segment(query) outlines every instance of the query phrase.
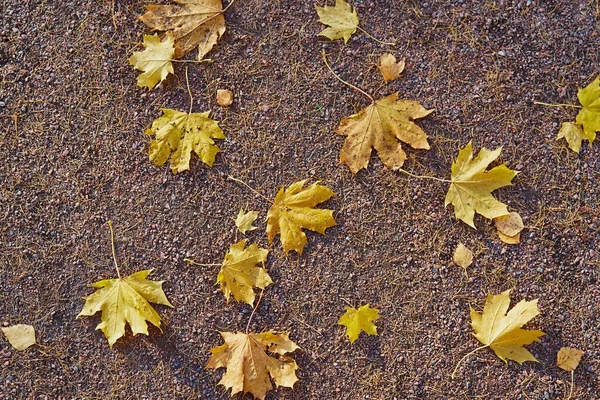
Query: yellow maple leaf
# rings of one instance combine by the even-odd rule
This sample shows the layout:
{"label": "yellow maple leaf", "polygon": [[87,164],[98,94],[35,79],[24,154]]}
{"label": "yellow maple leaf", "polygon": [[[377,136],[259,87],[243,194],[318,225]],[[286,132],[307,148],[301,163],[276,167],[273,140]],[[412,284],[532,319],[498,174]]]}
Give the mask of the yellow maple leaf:
{"label": "yellow maple leaf", "polygon": [[577,368],[584,353],[584,351],[575,348],[569,347],[562,347],[557,354],[557,366],[562,369],[566,371],[573,371]]}
{"label": "yellow maple leaf", "polygon": [[525,330],[520,328],[526,323],[539,314],[537,304],[538,300],[528,301],[522,300],[509,311],[510,299],[510,289],[497,295],[488,294],[482,314],[470,307],[471,325],[475,331],[474,336],[484,345],[491,348],[499,358],[506,362],[508,358],[521,364],[526,361],[538,361],[524,346],[540,339],[545,333],[539,330]]}
{"label": "yellow maple leaf", "polygon": [[317,13],[319,17],[319,21],[328,27],[318,34],[324,36],[332,40],[340,39],[343,38],[345,43],[350,39],[351,35],[355,33],[359,25],[359,21],[356,10],[343,0],[336,0],[336,4],[335,7],[325,6],[323,7],[315,6]]}
{"label": "yellow maple leaf", "polygon": [[335,194],[329,188],[315,183],[304,189],[305,179],[291,184],[287,189],[281,188],[267,214],[267,233],[270,244],[277,234],[281,234],[281,240],[285,253],[294,250],[301,255],[304,247],[307,243],[306,234],[301,230],[304,228],[324,234],[326,229],[336,225],[332,210],[313,208],[318,204],[327,200]]}
{"label": "yellow maple leaf", "polygon": [[171,109],[162,109],[163,116],[155,119],[151,127],[145,131],[146,135],[155,135],[155,139],[151,143],[149,149],[149,158],[156,166],[162,166],[170,157],[170,165],[173,173],[178,173],[189,169],[192,151],[196,153],[202,162],[209,166],[213,165],[216,154],[221,151],[212,139],[225,139],[226,137],[216,121],[209,118],[209,111],[202,113],[186,113]]}
{"label": "yellow maple leaf", "polygon": [[100,289],[85,298],[86,302],[82,310],[77,317],[94,315],[97,311],[102,311],[101,321],[95,329],[101,329],[108,340],[110,348],[125,332],[125,324],[128,323],[134,335],[141,333],[148,335],[147,320],[161,330],[161,319],[159,315],[149,303],[150,302],[173,307],[166,297],[162,289],[162,281],[152,281],[145,279],[153,270],[143,270],[124,278],[101,280],[90,286]]}
{"label": "yellow maple leaf", "polygon": [[21,351],[26,349],[32,345],[36,343],[35,330],[33,326],[24,324],[19,324],[11,326],[0,328],[6,337],[9,342],[16,350]]}
{"label": "yellow maple leaf", "polygon": [[[297,350],[298,346],[289,339],[288,333],[282,333],[269,331],[264,333],[220,332],[225,344],[210,349],[212,354],[205,368],[215,369],[220,368],[227,368],[219,384],[232,389],[232,396],[239,392],[250,393],[258,399],[265,399],[266,393],[273,389],[270,377],[276,385],[291,388],[298,379],[295,372],[298,368],[296,362],[285,354]],[[278,359],[268,355],[266,351],[279,355]]]}
{"label": "yellow maple leaf", "polygon": [[346,334],[351,344],[357,340],[361,331],[363,331],[369,335],[377,335],[377,328],[372,322],[380,318],[380,315],[378,309],[369,307],[369,303],[358,308],[358,310],[352,307],[346,307],[346,311],[337,323],[346,327]]}
{"label": "yellow maple leaf", "polygon": [[387,53],[380,56],[380,61],[378,67],[383,77],[386,82],[397,79],[403,71],[405,67],[405,61],[403,60],[397,63],[396,57],[391,54]]}
{"label": "yellow maple leaf", "polygon": [[273,282],[265,269],[256,266],[259,262],[264,266],[268,253],[267,249],[259,248],[255,243],[245,249],[246,240],[242,240],[237,243],[232,245],[226,254],[220,271],[217,277],[217,281],[227,300],[229,300],[231,293],[238,302],[244,302],[252,306],[255,298],[253,287],[264,289]]}
{"label": "yellow maple leaf", "polygon": [[170,5],[147,5],[145,14],[141,16],[140,20],[153,30],[168,31],[172,34],[175,41],[175,58],[181,58],[198,45],[198,60],[202,60],[205,55],[215,46],[218,40],[226,30],[222,4],[222,0],[174,0],[182,6]]}
{"label": "yellow maple leaf", "polygon": [[457,160],[452,164],[451,181],[445,200],[445,205],[452,204],[454,208],[455,216],[475,229],[473,220],[475,211],[488,219],[492,219],[509,214],[506,204],[499,201],[492,196],[491,192],[499,188],[510,185],[513,177],[519,172],[510,169],[503,164],[486,171],[487,166],[500,155],[502,147],[492,151],[482,148],[477,157],[473,158],[473,152],[472,142],[460,151]]}
{"label": "yellow maple leaf", "polygon": [[356,114],[347,117],[342,120],[336,132],[340,135],[347,136],[340,154],[340,161],[349,166],[350,170],[354,173],[368,166],[372,148],[376,149],[379,157],[386,166],[395,170],[401,168],[407,157],[401,146],[400,141],[407,143],[417,149],[429,149],[427,136],[423,130],[412,121],[422,118],[434,111],[423,108],[418,101],[398,99],[398,93],[394,93],[376,101]]}
{"label": "yellow maple leaf", "polygon": [[147,87],[150,89],[154,88],[157,84],[165,80],[169,73],[174,74],[173,66],[171,61],[174,53],[174,43],[173,38],[168,32],[163,42],[157,34],[151,35],[144,35],[143,44],[146,50],[139,52],[134,52],[129,61],[130,65],[143,72],[138,76],[137,85],[141,87]]}
{"label": "yellow maple leaf", "polygon": [[242,207],[237,216],[234,220],[236,226],[240,232],[244,234],[248,231],[251,231],[257,229],[256,227],[252,225],[258,216],[258,211],[249,211],[246,213]]}
{"label": "yellow maple leaf", "polygon": [[576,118],[576,123],[581,125],[583,128],[583,138],[588,139],[591,145],[593,143],[596,137],[596,132],[600,131],[600,76],[599,76],[585,88],[579,90],[577,95],[580,102],[583,107],[579,112]]}

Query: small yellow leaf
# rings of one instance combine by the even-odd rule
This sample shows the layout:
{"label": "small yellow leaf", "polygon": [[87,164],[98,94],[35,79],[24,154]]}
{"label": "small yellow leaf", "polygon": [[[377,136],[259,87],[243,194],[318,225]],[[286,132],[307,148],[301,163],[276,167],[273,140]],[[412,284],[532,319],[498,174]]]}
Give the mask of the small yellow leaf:
{"label": "small yellow leaf", "polygon": [[170,5],[147,5],[145,14],[141,16],[140,20],[153,30],[166,31],[171,33],[175,41],[175,57],[180,58],[197,46],[198,50],[198,60],[202,60],[205,55],[215,46],[218,40],[226,30],[222,4],[222,0],[174,0],[182,6]]}
{"label": "small yellow leaf", "polygon": [[125,325],[128,323],[134,336],[139,333],[148,335],[147,320],[161,330],[161,319],[159,315],[149,303],[150,302],[173,307],[164,294],[162,287],[163,281],[151,281],[146,279],[152,270],[142,270],[124,278],[101,280],[91,285],[99,290],[85,298],[86,302],[82,310],[77,317],[94,315],[97,311],[102,311],[101,322],[96,328],[102,330],[108,341],[111,348],[115,342],[125,334]]}
{"label": "small yellow leaf", "polygon": [[240,232],[244,234],[248,231],[251,231],[257,229],[256,227],[252,225],[258,216],[258,211],[249,211],[245,213],[243,208],[241,208],[237,216],[234,220],[236,226]]}
{"label": "small yellow leaf", "polygon": [[343,0],[336,0],[336,4],[335,7],[325,6],[323,7],[315,6],[317,12],[319,17],[319,21],[328,27],[318,34],[324,36],[332,40],[340,39],[343,38],[345,43],[350,39],[351,35],[355,33],[359,25],[359,21],[356,10]]}
{"label": "small yellow leaf", "polygon": [[513,236],[509,236],[504,234],[500,231],[497,231],[498,235],[501,241],[507,244],[519,244],[520,240],[521,234],[519,233]]}
{"label": "small yellow leaf", "polygon": [[475,211],[488,219],[492,219],[509,214],[506,204],[496,200],[490,193],[499,188],[510,185],[513,178],[518,172],[511,170],[503,164],[495,167],[488,171],[486,169],[490,163],[497,159],[501,152],[501,148],[492,151],[482,148],[477,157],[473,158],[473,151],[472,144],[470,141],[467,146],[460,151],[457,160],[452,164],[451,183],[445,199],[445,205],[452,204],[454,208],[455,216],[475,229],[473,220]]}
{"label": "small yellow leaf", "polygon": [[509,214],[502,216],[494,218],[494,223],[499,232],[505,235],[510,237],[514,236],[518,234],[523,230],[524,226],[521,216],[516,212],[510,212]]}
{"label": "small yellow leaf", "polygon": [[178,173],[189,169],[192,152],[196,153],[202,162],[212,167],[216,156],[221,151],[212,139],[225,139],[226,137],[216,121],[209,118],[210,111],[202,113],[186,113],[171,109],[162,109],[163,116],[154,120],[151,128],[146,130],[145,134],[150,136],[155,135],[155,139],[151,143],[149,149],[149,158],[156,166],[162,166],[170,157],[170,165],[173,173]]}
{"label": "small yellow leaf", "polygon": [[19,324],[11,326],[0,328],[3,332],[9,342],[16,350],[21,351],[26,349],[32,345],[36,343],[35,330],[33,326],[24,324]]}
{"label": "small yellow leaf", "polygon": [[276,235],[280,234],[283,247],[286,254],[292,249],[301,255],[304,247],[307,243],[306,235],[302,230],[303,228],[318,232],[324,235],[326,229],[336,225],[332,210],[326,209],[314,209],[316,205],[329,199],[335,193],[325,186],[315,183],[304,189],[305,179],[294,183],[287,188],[282,188],[277,194],[274,201],[267,214],[267,232],[269,244],[273,241]]}
{"label": "small yellow leaf", "polygon": [[253,287],[263,289],[273,283],[265,268],[256,267],[256,264],[260,263],[264,266],[268,253],[267,249],[259,248],[255,243],[245,249],[246,240],[242,240],[237,243],[232,245],[226,254],[220,271],[218,275],[216,283],[220,284],[220,288],[228,301],[232,293],[238,302],[244,302],[252,306],[255,298]]}
{"label": "small yellow leaf", "polygon": [[472,264],[473,260],[473,254],[471,250],[467,248],[463,243],[459,243],[454,252],[453,256],[453,260],[455,264],[463,268],[467,268]]}
{"label": "small yellow leaf", "polygon": [[[294,384],[298,379],[295,372],[299,367],[294,360],[285,354],[297,350],[298,346],[289,339],[288,333],[267,331],[259,334],[254,333],[230,332],[220,332],[225,343],[210,350],[212,354],[206,366],[208,369],[227,368],[219,384],[232,389],[232,396],[240,392],[246,393],[248,392],[258,399],[264,400],[268,392],[273,389],[271,379],[279,386],[292,388]],[[276,358],[267,354],[268,351],[279,356]]]}
{"label": "small yellow leaf", "polygon": [[425,132],[412,121],[429,115],[433,110],[426,110],[418,101],[398,99],[398,93],[394,93],[376,101],[356,114],[347,117],[342,120],[336,132],[340,135],[347,136],[340,154],[340,161],[348,166],[353,174],[367,167],[371,156],[372,148],[376,149],[379,157],[385,165],[394,170],[401,168],[407,157],[401,146],[400,141],[404,142],[417,149],[430,149]]}
{"label": "small yellow leaf", "polygon": [[396,62],[396,57],[393,55],[388,53],[384,54],[380,58],[379,69],[383,77],[386,82],[397,79],[403,71],[405,67],[405,61]]}
{"label": "small yellow leaf", "polygon": [[570,149],[578,153],[580,152],[581,146],[583,140],[588,140],[592,143],[596,135],[590,136],[586,136],[583,129],[581,125],[570,122],[563,122],[556,138],[557,139],[565,138],[567,142]]}
{"label": "small yellow leaf", "polygon": [[138,76],[137,85],[141,87],[147,87],[150,89],[154,88],[157,84],[165,80],[169,73],[173,74],[174,72],[171,60],[172,60],[174,52],[174,43],[173,38],[168,32],[162,43],[158,34],[150,35],[144,35],[143,43],[145,50],[141,52],[134,52],[129,61],[130,65],[143,72]]}
{"label": "small yellow leaf", "polygon": [[539,330],[525,330],[520,328],[539,313],[537,305],[538,300],[528,301],[522,300],[509,311],[510,299],[510,289],[497,295],[488,294],[484,308],[481,314],[470,307],[471,325],[475,331],[474,335],[481,343],[490,347],[500,359],[506,362],[508,358],[521,364],[526,361],[538,362],[536,358],[527,350],[523,346],[539,340],[545,333]]}
{"label": "small yellow leaf", "polygon": [[557,366],[566,371],[573,371],[577,368],[584,353],[584,351],[575,348],[567,347],[562,347],[559,351],[557,355]]}
{"label": "small yellow leaf", "polygon": [[580,102],[583,107],[579,112],[576,118],[576,123],[583,127],[583,138],[589,140],[591,146],[596,138],[596,132],[600,131],[600,76],[599,76],[585,88],[579,90],[577,95]]}
{"label": "small yellow leaf", "polygon": [[217,92],[217,104],[222,107],[226,107],[230,106],[233,102],[234,97],[232,92],[230,90],[224,89],[218,89]]}
{"label": "small yellow leaf", "polygon": [[372,322],[380,318],[380,315],[378,309],[369,307],[369,303],[360,307],[358,310],[352,307],[346,307],[346,311],[339,320],[338,324],[346,327],[346,334],[351,344],[357,340],[361,331],[363,331],[369,335],[377,335],[377,328]]}

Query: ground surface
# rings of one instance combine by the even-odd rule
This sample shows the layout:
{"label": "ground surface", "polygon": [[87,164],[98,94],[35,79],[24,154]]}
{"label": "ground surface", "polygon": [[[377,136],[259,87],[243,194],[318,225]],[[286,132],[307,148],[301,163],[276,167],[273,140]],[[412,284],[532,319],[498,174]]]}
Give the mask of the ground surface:
{"label": "ground surface", "polygon": [[[0,337],[0,398],[92,398],[105,399],[228,398],[229,393],[217,384],[223,371],[204,370],[210,348],[222,343],[217,331],[244,330],[251,308],[226,301],[214,284],[218,267],[195,267],[183,262],[187,256],[201,263],[220,263],[229,245],[242,237],[231,222],[241,206],[262,212],[259,228],[247,237],[267,247],[264,218],[269,204],[226,176],[234,175],[271,198],[281,186],[306,178],[322,181],[337,193],[325,206],[334,210],[338,225],[324,235],[310,234],[303,256],[285,256],[276,238],[267,265],[276,284],[267,289],[251,325],[251,330],[287,330],[302,349],[293,354],[301,369],[295,390],[280,389],[269,394],[269,399],[563,399],[571,375],[554,366],[559,347],[573,345],[587,351],[575,377],[575,399],[595,399],[600,371],[600,252],[597,247],[600,224],[600,145],[584,146],[579,156],[554,139],[560,122],[574,119],[577,110],[534,106],[531,102],[576,103],[576,91],[598,75],[599,7],[596,1],[354,1],[364,28],[378,38],[399,43],[395,48],[380,45],[359,32],[346,45],[316,36],[321,29],[311,1],[239,1],[226,12],[228,30],[210,56],[215,63],[189,66],[195,111],[211,110],[228,136],[212,170],[194,160],[191,171],[174,176],[167,167],[153,167],[147,159],[148,138],[142,133],[165,107],[188,110],[184,64],[162,87],[149,92],[135,86],[137,74],[126,62],[147,30],[136,18],[143,12],[144,1],[30,1],[0,0],[0,323],[33,323],[41,346],[17,353]],[[344,139],[334,133],[340,119],[368,105],[365,97],[336,81],[323,65],[321,50],[325,49],[338,74],[377,97],[396,91],[437,111],[419,123],[430,136],[431,151],[409,151],[405,168],[414,173],[447,178],[458,149],[472,139],[476,148],[504,146],[501,161],[521,171],[511,187],[497,191],[497,196],[524,217],[526,228],[521,245],[509,247],[499,241],[490,222],[476,217],[477,231],[454,218],[452,209],[443,207],[446,183],[414,179],[385,168],[374,154],[368,169],[354,175],[337,158]],[[75,319],[94,280],[114,277],[107,223],[114,220],[121,269],[125,274],[152,267],[175,308],[156,307],[168,325],[162,334],[154,328],[151,336],[125,337],[110,350],[101,332],[94,330],[100,316]],[[513,301],[538,298],[541,312],[527,327],[545,330],[543,341],[528,347],[541,363],[505,364],[489,351],[478,352],[461,367],[455,381],[449,375],[459,359],[479,344],[470,334],[468,305],[481,309],[487,292],[497,293],[511,288]],[[379,337],[362,337],[351,347],[336,323],[346,304],[370,304],[380,310]],[[402,79],[384,86],[374,63],[387,50],[408,61]],[[465,272],[452,264],[451,253],[459,241],[474,249],[477,261]],[[216,106],[215,93],[219,88],[232,89],[237,99],[228,110]]]}

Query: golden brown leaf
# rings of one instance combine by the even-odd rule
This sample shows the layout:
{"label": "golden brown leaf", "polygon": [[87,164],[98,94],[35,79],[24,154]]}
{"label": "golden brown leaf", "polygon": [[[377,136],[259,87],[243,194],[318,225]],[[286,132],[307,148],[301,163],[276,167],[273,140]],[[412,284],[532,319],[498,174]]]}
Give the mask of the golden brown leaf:
{"label": "golden brown leaf", "polygon": [[347,136],[340,154],[340,161],[349,166],[350,170],[354,173],[368,166],[372,148],[376,149],[379,157],[386,166],[395,170],[400,169],[406,159],[406,155],[400,143],[402,141],[417,149],[429,149],[427,136],[423,130],[412,121],[422,118],[434,111],[423,108],[418,101],[398,99],[398,93],[394,93],[376,101],[358,113],[345,118],[341,121],[336,133]]}
{"label": "golden brown leaf", "polygon": [[467,248],[463,243],[459,243],[454,252],[453,256],[453,260],[455,264],[463,268],[467,268],[472,264],[473,260],[473,254],[471,250]]}
{"label": "golden brown leaf", "polygon": [[232,92],[230,90],[224,89],[218,89],[217,92],[217,104],[222,107],[226,107],[230,106],[233,102],[234,97]]}
{"label": "golden brown leaf", "polygon": [[584,351],[575,348],[569,347],[562,347],[559,351],[557,355],[557,366],[562,369],[566,371],[573,371],[577,368],[584,353]]}
{"label": "golden brown leaf", "polygon": [[508,244],[516,244],[520,243],[520,232],[523,230],[524,226],[521,216],[515,212],[510,212],[509,214],[501,217],[494,218],[495,225],[498,230],[498,235],[502,241]]}
{"label": "golden brown leaf", "polygon": [[380,56],[380,62],[378,66],[383,78],[386,82],[397,79],[403,71],[405,67],[405,63],[404,59],[399,62],[396,61],[396,57],[391,54],[387,53]]}

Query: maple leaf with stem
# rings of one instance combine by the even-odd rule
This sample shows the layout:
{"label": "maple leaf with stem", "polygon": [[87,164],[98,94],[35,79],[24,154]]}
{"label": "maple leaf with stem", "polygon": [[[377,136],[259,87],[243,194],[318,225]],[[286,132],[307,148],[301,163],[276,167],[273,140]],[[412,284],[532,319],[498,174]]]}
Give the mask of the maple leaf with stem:
{"label": "maple leaf with stem", "polygon": [[352,307],[346,307],[346,311],[339,320],[338,324],[346,327],[346,334],[351,344],[357,340],[361,331],[365,332],[369,335],[377,335],[377,329],[373,321],[379,319],[380,315],[378,309],[369,307],[369,303],[356,309]]}
{"label": "maple leaf with stem", "polygon": [[134,52],[129,61],[130,65],[143,72],[138,76],[137,85],[141,87],[147,87],[150,89],[154,88],[157,84],[165,80],[169,73],[174,74],[173,66],[171,61],[174,54],[174,44],[173,37],[168,33],[162,42],[157,34],[155,35],[144,35],[143,43],[145,50],[141,52]]}
{"label": "maple leaf with stem", "polygon": [[[219,384],[232,389],[232,396],[239,392],[250,393],[258,399],[264,399],[269,391],[273,389],[271,379],[279,386],[292,388],[294,384],[298,379],[295,372],[298,368],[296,362],[286,354],[294,351],[299,348],[289,337],[288,333],[268,331],[263,333],[220,332],[225,343],[210,350],[212,354],[206,366],[211,369],[227,368]],[[269,355],[268,352],[278,356],[278,358]]]}
{"label": "maple leaf with stem", "polygon": [[[217,277],[217,281],[227,300],[229,300],[231,293],[238,302],[244,302],[252,306],[255,298],[253,287],[264,289],[269,285],[273,283],[264,266],[268,253],[267,249],[259,248],[257,244],[253,244],[245,249],[246,240],[242,240],[237,243],[232,245],[226,254],[220,271]],[[260,263],[263,265],[263,268],[255,266]]]}

